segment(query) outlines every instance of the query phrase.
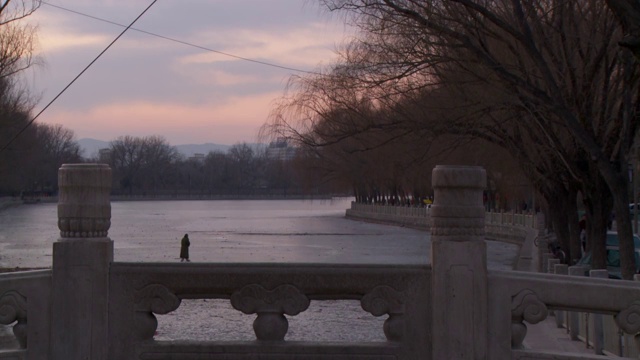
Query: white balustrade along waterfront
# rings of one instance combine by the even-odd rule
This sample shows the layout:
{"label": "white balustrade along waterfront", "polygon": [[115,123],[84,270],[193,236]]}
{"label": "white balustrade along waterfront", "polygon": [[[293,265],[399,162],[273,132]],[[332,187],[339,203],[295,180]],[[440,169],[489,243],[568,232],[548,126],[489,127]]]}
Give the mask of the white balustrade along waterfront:
{"label": "white balustrade along waterfront", "polygon": [[[368,204],[352,202],[350,209],[347,209],[347,217],[368,221],[410,226],[418,228],[429,229],[431,222],[430,218],[431,208],[423,206],[388,205],[374,204]],[[501,225],[511,228],[538,228],[537,216],[530,214],[523,214],[499,212],[486,212],[485,215],[487,225],[499,226]]]}
{"label": "white balustrade along waterfront", "polygon": [[374,222],[387,223],[391,223],[397,225],[401,225],[424,229],[429,229],[431,224],[430,215],[430,208],[424,207],[394,206],[389,205],[367,204],[352,202],[351,208],[346,210],[346,216],[350,218]]}
{"label": "white balustrade along waterfront", "polygon": [[[627,334],[640,333],[640,282],[613,280],[516,271],[487,271],[485,234],[486,218],[482,204],[482,192],[486,183],[485,170],[477,167],[437,166],[432,173],[436,200],[430,211],[432,248],[430,265],[352,265],[318,264],[126,263],[113,261],[113,241],[106,236],[110,223],[109,185],[111,181],[110,170],[105,164],[71,164],[60,168],[59,240],[54,242],[53,270],[4,274],[0,276],[0,323],[12,324],[19,348],[0,351],[0,359],[54,360],[151,359],[513,359],[596,359],[601,357],[523,349],[527,326],[544,320],[550,311],[580,311],[615,315],[616,324]],[[157,326],[156,314],[166,314],[178,309],[183,299],[228,299],[235,310],[255,315],[254,328],[256,341],[156,341],[153,336]],[[287,341],[288,319],[308,309],[310,302],[338,299],[360,300],[364,315],[388,316],[382,329],[387,341],[335,342]],[[520,238],[521,244],[533,243],[536,231],[530,227]],[[532,260],[521,257],[518,262],[533,266]]]}

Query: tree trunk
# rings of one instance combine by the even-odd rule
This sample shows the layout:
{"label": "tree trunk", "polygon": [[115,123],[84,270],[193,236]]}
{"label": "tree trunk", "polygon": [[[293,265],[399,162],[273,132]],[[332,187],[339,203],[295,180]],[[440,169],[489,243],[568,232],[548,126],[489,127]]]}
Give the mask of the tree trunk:
{"label": "tree trunk", "polygon": [[[613,195],[616,226],[619,242],[621,270],[623,279],[632,280],[633,276],[636,272],[635,246],[633,238],[633,234],[632,225],[630,220],[628,188],[627,183],[624,179],[619,179],[615,188],[613,188],[614,196]],[[623,164],[623,167],[626,173],[627,166]]]}
{"label": "tree trunk", "polygon": [[580,231],[577,204],[577,189],[570,184],[570,188],[568,194],[567,211],[568,217],[567,222],[569,230],[569,252],[567,253],[569,261],[569,265],[574,265],[582,256],[582,248],[580,240]]}
{"label": "tree trunk", "polygon": [[593,269],[606,269],[606,242],[607,222],[610,217],[612,206],[611,193],[600,175],[594,175],[591,182],[594,186],[584,190],[584,199],[587,218],[587,251],[591,251]]}
{"label": "tree trunk", "polygon": [[550,207],[551,222],[553,223],[554,231],[562,249],[566,253],[570,260],[569,236],[570,236],[569,228],[567,225],[568,222],[567,209],[564,201],[558,201],[557,198],[554,204],[555,206]]}

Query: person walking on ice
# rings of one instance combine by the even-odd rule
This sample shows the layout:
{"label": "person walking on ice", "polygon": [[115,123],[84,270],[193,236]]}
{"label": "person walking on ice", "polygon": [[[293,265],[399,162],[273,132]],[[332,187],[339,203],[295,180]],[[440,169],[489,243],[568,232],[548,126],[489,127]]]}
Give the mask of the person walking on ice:
{"label": "person walking on ice", "polygon": [[188,234],[185,234],[181,241],[180,256],[181,262],[185,261],[190,262],[189,257],[189,250],[190,242],[188,236]]}

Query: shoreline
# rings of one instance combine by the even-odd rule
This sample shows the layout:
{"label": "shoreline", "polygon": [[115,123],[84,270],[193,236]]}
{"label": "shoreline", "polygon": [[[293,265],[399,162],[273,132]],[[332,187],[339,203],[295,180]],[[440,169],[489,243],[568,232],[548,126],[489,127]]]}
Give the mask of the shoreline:
{"label": "shoreline", "polygon": [[28,267],[22,268],[24,267],[0,267],[0,274],[4,273],[19,272],[24,271],[43,270],[47,270],[52,268],[50,267]]}
{"label": "shoreline", "polygon": [[[172,196],[135,196],[112,195],[109,201],[116,202],[139,201],[204,201],[227,200],[330,200],[338,198],[350,198],[353,196],[345,195],[210,195]],[[58,203],[58,196],[51,196],[49,197],[42,197],[32,202],[26,202],[18,197],[0,197],[0,210],[14,206],[25,204],[50,203]]]}
{"label": "shoreline", "polygon": [[17,197],[0,197],[0,211],[8,208],[21,205],[23,203],[21,199]]}

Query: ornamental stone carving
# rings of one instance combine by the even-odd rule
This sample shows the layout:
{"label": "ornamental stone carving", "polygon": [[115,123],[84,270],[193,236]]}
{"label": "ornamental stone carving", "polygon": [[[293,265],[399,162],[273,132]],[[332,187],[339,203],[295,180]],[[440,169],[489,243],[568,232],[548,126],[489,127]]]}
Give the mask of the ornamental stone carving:
{"label": "ornamental stone carving", "polygon": [[432,240],[437,239],[452,241],[467,241],[471,240],[483,241],[485,232],[484,206],[482,200],[482,192],[486,187],[486,171],[479,167],[457,166],[435,166],[432,175],[432,184],[437,198],[430,211],[431,222],[431,232]]}
{"label": "ornamental stone carving", "polygon": [[153,284],[145,287],[135,293],[135,308],[136,316],[135,321],[136,327],[135,332],[138,340],[152,339],[158,326],[157,319],[154,314],[166,314],[175,310],[180,306],[181,300],[164,286],[157,284]]}
{"label": "ornamental stone carving", "polygon": [[635,334],[640,333],[640,302],[635,301],[627,308],[618,313],[615,317],[615,320],[619,327],[626,333],[631,334]]}
{"label": "ornamental stone carving", "polygon": [[244,287],[238,291],[234,292],[231,297],[231,303],[234,308],[246,314],[258,313],[257,317],[253,324],[254,331],[258,340],[275,341],[283,341],[288,329],[288,321],[284,314],[294,316],[307,309],[310,303],[309,299],[294,286],[286,284],[278,286],[273,290],[268,290],[258,284],[252,284]]}
{"label": "ornamental stone carving", "polygon": [[512,298],[512,318],[516,319],[521,319],[531,324],[535,324],[543,320],[547,317],[548,311],[546,306],[531,289],[524,289],[514,296]]}
{"label": "ornamental stone carving", "polygon": [[110,196],[112,177],[110,167],[105,164],[64,164],[58,171],[59,190],[58,211],[58,225],[61,238],[82,238],[107,237],[110,226],[111,213]]}
{"label": "ornamental stone carving", "polygon": [[366,311],[377,317],[386,314],[390,315],[385,322],[383,328],[386,338],[390,341],[401,341],[404,335],[404,303],[402,299],[402,293],[388,286],[378,286],[364,296],[361,300],[361,307]]}
{"label": "ornamental stone carving", "polygon": [[27,302],[26,297],[15,291],[9,291],[0,296],[0,324],[9,325],[16,321],[18,322],[13,327],[13,332],[16,337],[21,348],[27,348]]}
{"label": "ornamental stone carving", "polygon": [[527,328],[523,321],[525,321],[531,324],[535,324],[547,318],[548,310],[546,306],[531,289],[524,289],[514,296],[512,298],[512,348],[522,348],[522,343],[526,335]]}

